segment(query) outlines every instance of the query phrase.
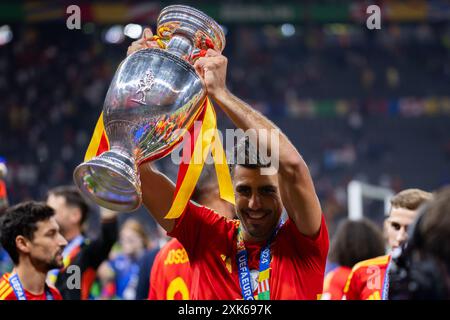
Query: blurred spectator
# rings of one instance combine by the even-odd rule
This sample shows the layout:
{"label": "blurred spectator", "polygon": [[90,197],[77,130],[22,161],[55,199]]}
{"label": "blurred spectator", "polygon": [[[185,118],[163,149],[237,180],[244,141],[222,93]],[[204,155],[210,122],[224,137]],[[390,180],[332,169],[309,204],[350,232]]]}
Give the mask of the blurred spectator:
{"label": "blurred spectator", "polygon": [[[6,186],[5,179],[7,173],[7,169],[5,160],[0,156],[0,217],[8,207],[8,202]],[[5,249],[0,245],[0,275],[4,274],[11,271],[13,267],[13,263],[11,259]]]}
{"label": "blurred spectator", "polygon": [[8,201],[7,190],[5,180],[7,173],[7,169],[6,162],[1,156],[0,159],[0,216],[4,210],[8,207]]}
{"label": "blurred spectator", "polygon": [[[120,246],[120,250],[114,253],[114,256],[108,261],[103,263],[99,269],[98,273],[102,283],[103,287],[101,299],[108,299],[135,300],[136,296],[139,279],[140,269],[140,262],[147,253],[147,249],[149,246],[149,239],[142,223],[134,219],[128,218],[121,227],[119,240]],[[156,255],[155,250],[152,251],[152,258]],[[146,271],[148,272],[151,268],[152,260],[149,267]]]}
{"label": "blurred spectator", "polygon": [[[61,186],[51,189],[48,193],[47,204],[55,210],[55,218],[60,227],[62,235],[67,239],[68,243],[63,252],[64,267],[60,269],[50,270],[48,277],[48,282],[56,286],[65,300],[85,300],[89,298],[89,294],[92,285],[95,279],[97,267],[108,257],[108,254],[117,237],[117,227],[116,223],[117,213],[103,208],[100,209],[102,223],[101,227],[101,231],[97,238],[92,240],[87,238],[84,233],[85,227],[84,223],[87,219],[90,208],[75,186]],[[68,280],[72,273],[67,271],[69,266],[77,266],[81,277],[80,282],[80,288],[71,288],[72,282]]]}
{"label": "blurred spectator", "polygon": [[324,287],[321,300],[341,300],[345,284],[353,266],[358,262],[382,255],[384,252],[384,239],[381,231],[374,223],[367,219],[357,221],[345,220],[340,223],[334,236],[332,239],[326,275],[324,281]]}

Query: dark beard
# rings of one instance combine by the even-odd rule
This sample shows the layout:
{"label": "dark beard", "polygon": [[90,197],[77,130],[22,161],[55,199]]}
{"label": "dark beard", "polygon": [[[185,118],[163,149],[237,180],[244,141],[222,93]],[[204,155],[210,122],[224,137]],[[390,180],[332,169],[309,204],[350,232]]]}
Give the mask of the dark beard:
{"label": "dark beard", "polygon": [[32,259],[32,263],[35,267],[35,268],[41,272],[46,273],[51,270],[54,269],[59,269],[63,267],[63,263],[59,264],[56,258],[54,258],[50,261],[49,262],[35,259]]}
{"label": "dark beard", "polygon": [[63,262],[59,263],[58,262],[56,258],[54,259],[49,263],[47,265],[48,270],[57,269],[63,268],[64,264]]}

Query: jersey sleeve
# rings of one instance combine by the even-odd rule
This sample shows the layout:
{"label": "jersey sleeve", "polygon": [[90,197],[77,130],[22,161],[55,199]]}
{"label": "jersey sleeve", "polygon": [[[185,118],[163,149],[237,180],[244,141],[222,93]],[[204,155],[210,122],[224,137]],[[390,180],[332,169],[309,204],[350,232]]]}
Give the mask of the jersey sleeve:
{"label": "jersey sleeve", "polygon": [[326,260],[328,254],[329,244],[328,232],[324,216],[322,215],[320,230],[315,236],[311,237],[303,235],[297,228],[292,219],[288,219],[283,227],[288,241],[298,255],[308,262],[311,266],[323,269],[325,268]]}
{"label": "jersey sleeve", "polygon": [[183,245],[186,250],[191,261],[197,258],[199,254],[203,252],[207,247],[212,245],[222,251],[226,250],[229,243],[228,239],[233,237],[235,230],[235,226],[234,222],[223,217],[206,207],[198,205],[191,201],[187,205],[185,212],[178,218],[172,231],[168,233],[169,236],[174,237]]}

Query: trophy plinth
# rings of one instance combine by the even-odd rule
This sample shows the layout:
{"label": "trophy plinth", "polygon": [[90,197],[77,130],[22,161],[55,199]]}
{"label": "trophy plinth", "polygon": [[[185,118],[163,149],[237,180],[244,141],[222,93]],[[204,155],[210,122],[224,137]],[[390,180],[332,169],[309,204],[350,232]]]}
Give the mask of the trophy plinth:
{"label": "trophy plinth", "polygon": [[218,24],[204,13],[186,6],[175,5],[164,8],[158,19],[158,30],[163,30],[167,49],[142,49],[128,56],[120,65],[110,85],[103,107],[104,127],[110,143],[111,150],[79,165],[74,172],[74,181],[82,192],[101,206],[116,211],[132,211],[138,208],[142,201],[139,175],[137,166],[144,162],[164,157],[172,151],[182,140],[183,135],[196,119],[206,98],[206,91],[199,77],[193,69],[191,56],[200,50],[205,49],[202,45],[206,41],[213,44],[216,50],[222,51],[225,43],[223,32]]}
{"label": "trophy plinth", "polygon": [[88,162],[82,164],[77,167],[74,173],[77,185],[82,192],[87,195],[99,205],[115,211],[130,211],[130,208],[138,208],[141,203],[140,181],[139,177],[136,173],[136,166],[131,156],[120,150],[110,150],[95,158]]}

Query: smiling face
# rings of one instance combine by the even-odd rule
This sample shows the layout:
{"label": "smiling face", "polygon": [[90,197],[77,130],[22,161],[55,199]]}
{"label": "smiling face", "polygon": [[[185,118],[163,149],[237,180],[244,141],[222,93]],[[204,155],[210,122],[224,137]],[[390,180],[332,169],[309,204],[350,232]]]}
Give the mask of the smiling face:
{"label": "smiling face", "polygon": [[261,241],[266,240],[271,236],[279,221],[282,211],[282,204],[278,186],[278,175],[261,175],[259,168],[247,168],[243,166],[237,165],[234,170],[234,186],[236,198],[236,213],[243,226],[244,231],[248,235],[246,240]]}
{"label": "smiling face", "polygon": [[29,252],[30,259],[35,265],[39,266],[44,270],[50,270],[54,268],[59,268],[63,267],[63,261],[62,252],[67,243],[65,239],[61,234],[55,218],[53,217],[36,223],[37,229],[34,233],[32,240],[27,240],[28,254]]}

